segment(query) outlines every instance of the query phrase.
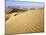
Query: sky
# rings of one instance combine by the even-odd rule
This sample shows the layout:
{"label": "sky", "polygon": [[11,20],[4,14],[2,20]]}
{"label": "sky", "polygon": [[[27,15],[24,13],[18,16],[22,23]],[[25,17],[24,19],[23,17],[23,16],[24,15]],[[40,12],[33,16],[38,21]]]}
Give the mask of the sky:
{"label": "sky", "polygon": [[6,6],[26,6],[37,7],[43,7],[43,3],[37,2],[22,2],[21,0],[21,2],[14,0],[6,0]]}

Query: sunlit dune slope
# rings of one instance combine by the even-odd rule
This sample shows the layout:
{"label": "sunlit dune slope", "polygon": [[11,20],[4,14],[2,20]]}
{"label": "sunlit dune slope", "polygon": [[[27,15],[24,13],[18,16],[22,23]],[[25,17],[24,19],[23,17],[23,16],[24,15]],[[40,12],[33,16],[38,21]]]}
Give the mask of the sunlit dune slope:
{"label": "sunlit dune slope", "polygon": [[15,16],[13,15],[16,13],[12,13],[10,17],[6,22],[6,33],[18,33],[31,32],[43,32],[43,9],[37,9],[35,10],[29,10],[26,12],[19,14]]}

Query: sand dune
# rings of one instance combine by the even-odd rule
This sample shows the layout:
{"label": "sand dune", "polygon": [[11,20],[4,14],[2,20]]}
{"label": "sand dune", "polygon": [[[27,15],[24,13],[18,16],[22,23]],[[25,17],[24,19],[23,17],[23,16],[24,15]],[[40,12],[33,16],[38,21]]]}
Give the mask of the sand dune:
{"label": "sand dune", "polygon": [[38,9],[34,10],[29,10],[25,12],[21,13],[18,13],[18,15],[14,16],[16,13],[12,13],[10,17],[6,22],[6,33],[9,34],[14,33],[18,33],[31,32],[43,32],[43,9]]}

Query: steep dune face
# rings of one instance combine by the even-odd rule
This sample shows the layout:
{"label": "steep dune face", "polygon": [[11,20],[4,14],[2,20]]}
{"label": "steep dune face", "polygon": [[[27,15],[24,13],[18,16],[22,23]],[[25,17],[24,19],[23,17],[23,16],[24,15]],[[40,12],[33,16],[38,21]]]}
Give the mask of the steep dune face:
{"label": "steep dune face", "polygon": [[12,33],[18,33],[31,32],[43,32],[43,9],[37,9],[35,10],[28,10],[28,11],[15,16],[13,16],[17,13],[12,13],[9,20],[6,21],[6,33],[9,33],[7,34]]}

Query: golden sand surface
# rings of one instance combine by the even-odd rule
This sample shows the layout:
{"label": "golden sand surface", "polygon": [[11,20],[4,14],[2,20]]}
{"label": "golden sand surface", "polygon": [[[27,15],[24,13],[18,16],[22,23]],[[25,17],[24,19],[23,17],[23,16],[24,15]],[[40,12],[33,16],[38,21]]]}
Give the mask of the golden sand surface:
{"label": "golden sand surface", "polygon": [[43,26],[44,28],[43,24],[44,26],[43,21],[44,23],[43,15],[43,11],[44,13],[43,9],[37,9],[35,10],[28,10],[27,12],[21,13],[15,16],[13,16],[17,13],[13,13],[9,16],[11,17],[6,21],[6,34],[17,33],[24,33],[29,32],[27,33],[32,32],[43,32],[44,30]]}

